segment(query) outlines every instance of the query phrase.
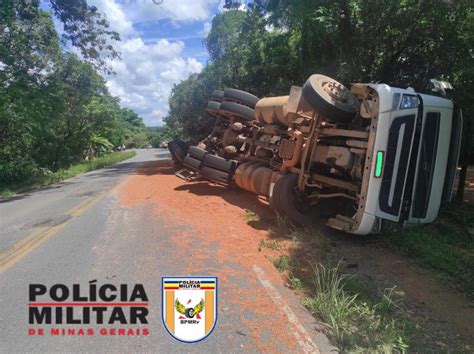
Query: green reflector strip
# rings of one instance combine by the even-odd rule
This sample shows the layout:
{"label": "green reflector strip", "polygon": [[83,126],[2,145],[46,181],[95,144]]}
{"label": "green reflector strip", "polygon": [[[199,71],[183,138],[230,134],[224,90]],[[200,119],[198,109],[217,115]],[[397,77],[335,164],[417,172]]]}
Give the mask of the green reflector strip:
{"label": "green reflector strip", "polygon": [[383,153],[382,151],[378,151],[376,157],[376,164],[375,173],[375,177],[381,177],[383,168]]}

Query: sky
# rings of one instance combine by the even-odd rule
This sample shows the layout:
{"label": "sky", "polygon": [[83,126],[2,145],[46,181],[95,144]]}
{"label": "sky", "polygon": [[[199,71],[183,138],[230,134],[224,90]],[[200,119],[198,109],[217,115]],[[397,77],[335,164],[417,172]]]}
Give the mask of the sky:
{"label": "sky", "polygon": [[112,29],[120,33],[121,41],[113,44],[117,51],[121,52],[121,60],[110,62],[115,75],[106,76],[107,85],[111,94],[120,97],[122,107],[129,107],[142,117],[147,126],[159,126],[163,124],[162,118],[168,113],[168,101],[172,87],[193,73],[199,73],[208,62],[208,54],[203,42],[211,27],[212,18],[223,9],[224,0],[163,0],[162,5],[155,5],[152,0],[88,0],[89,4],[95,6],[106,15]]}

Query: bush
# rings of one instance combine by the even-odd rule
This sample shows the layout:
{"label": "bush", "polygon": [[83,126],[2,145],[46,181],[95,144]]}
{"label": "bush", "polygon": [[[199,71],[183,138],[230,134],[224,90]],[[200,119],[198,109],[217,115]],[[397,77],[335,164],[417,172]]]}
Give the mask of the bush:
{"label": "bush", "polygon": [[34,176],[36,177],[41,175],[43,173],[42,169],[38,168],[36,164],[32,160],[24,159],[18,159],[20,160],[6,162],[4,161],[0,161],[0,185],[25,180]]}

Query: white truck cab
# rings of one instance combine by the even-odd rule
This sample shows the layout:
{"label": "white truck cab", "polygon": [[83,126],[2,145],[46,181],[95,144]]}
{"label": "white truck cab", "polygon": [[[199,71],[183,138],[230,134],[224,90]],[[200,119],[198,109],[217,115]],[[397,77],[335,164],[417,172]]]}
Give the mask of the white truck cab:
{"label": "white truck cab", "polygon": [[379,99],[379,106],[371,168],[363,213],[358,227],[353,229],[352,233],[363,234],[382,231],[391,223],[409,223],[420,224],[433,222],[438,215],[441,206],[451,200],[460,147],[462,120],[461,112],[454,109],[453,102],[445,98],[417,93],[412,89],[402,89],[380,84],[370,86],[377,92]]}

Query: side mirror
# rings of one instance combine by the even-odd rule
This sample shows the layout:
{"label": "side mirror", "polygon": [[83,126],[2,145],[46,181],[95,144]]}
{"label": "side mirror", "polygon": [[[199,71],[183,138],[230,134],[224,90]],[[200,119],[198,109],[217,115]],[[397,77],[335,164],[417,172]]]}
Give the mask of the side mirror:
{"label": "side mirror", "polygon": [[447,97],[447,91],[451,91],[455,89],[454,88],[450,83],[446,81],[442,81],[434,79],[430,79],[429,87],[433,92],[440,93],[443,97]]}

